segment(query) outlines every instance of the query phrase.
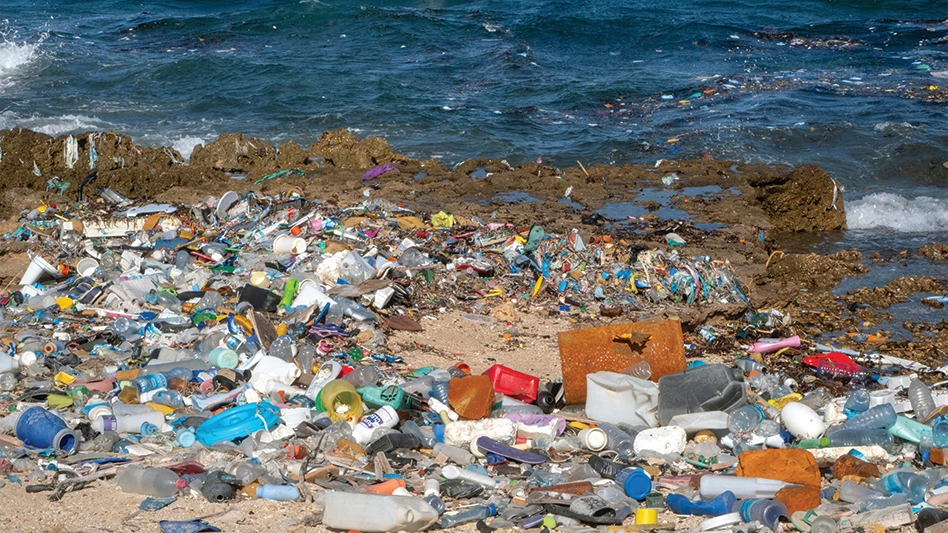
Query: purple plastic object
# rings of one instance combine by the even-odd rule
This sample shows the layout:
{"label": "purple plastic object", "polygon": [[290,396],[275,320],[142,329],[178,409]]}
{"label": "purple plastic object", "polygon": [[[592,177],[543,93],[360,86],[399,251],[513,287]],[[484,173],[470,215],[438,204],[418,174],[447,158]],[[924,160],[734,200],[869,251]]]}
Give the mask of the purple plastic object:
{"label": "purple plastic object", "polygon": [[565,431],[566,425],[566,421],[559,417],[552,415],[517,413],[507,413],[502,416],[515,423],[520,423],[532,426],[547,426],[552,421],[556,421],[556,432],[558,436]]}
{"label": "purple plastic object", "polygon": [[769,353],[787,347],[796,348],[800,347],[800,340],[799,336],[793,336],[774,343],[765,343],[759,342],[752,345],[748,351],[752,353]]}
{"label": "purple plastic object", "polygon": [[391,163],[386,162],[386,163],[366,171],[362,177],[363,181],[367,181],[373,179],[375,179],[388,172],[393,171],[398,172],[398,169],[394,167]]}

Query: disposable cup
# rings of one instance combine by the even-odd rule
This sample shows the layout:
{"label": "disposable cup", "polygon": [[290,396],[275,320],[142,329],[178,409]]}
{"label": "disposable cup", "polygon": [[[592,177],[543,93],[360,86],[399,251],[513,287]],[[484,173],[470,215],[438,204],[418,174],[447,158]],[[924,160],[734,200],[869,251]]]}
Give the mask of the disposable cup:
{"label": "disposable cup", "polygon": [[292,254],[297,255],[304,253],[306,250],[307,245],[305,239],[292,236],[293,235],[284,234],[275,238],[273,244],[273,250],[275,254],[282,255]]}
{"label": "disposable cup", "polygon": [[77,262],[76,267],[75,267],[80,276],[86,277],[91,276],[99,265],[98,261],[92,258],[84,258]]}
{"label": "disposable cup", "polygon": [[43,279],[50,278],[59,278],[61,275],[56,268],[40,256],[30,253],[30,263],[20,282],[21,285],[31,285]]}

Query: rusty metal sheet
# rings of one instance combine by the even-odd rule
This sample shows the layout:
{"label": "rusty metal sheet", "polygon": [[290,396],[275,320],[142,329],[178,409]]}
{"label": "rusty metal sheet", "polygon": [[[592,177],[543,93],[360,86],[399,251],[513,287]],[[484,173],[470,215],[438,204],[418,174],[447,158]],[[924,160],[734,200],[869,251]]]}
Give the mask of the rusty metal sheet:
{"label": "rusty metal sheet", "polygon": [[657,381],[660,377],[684,370],[686,366],[681,324],[679,320],[648,320],[644,321],[560,332],[558,338],[565,396],[568,404],[584,403],[586,398],[586,374],[602,371],[620,372],[638,361],[647,360],[651,367],[651,381]]}

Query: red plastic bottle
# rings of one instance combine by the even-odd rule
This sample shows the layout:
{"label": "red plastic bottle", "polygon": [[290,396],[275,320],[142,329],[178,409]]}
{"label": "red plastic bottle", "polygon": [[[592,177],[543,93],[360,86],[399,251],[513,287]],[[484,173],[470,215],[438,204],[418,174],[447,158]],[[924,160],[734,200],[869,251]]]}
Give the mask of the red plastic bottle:
{"label": "red plastic bottle", "polygon": [[532,403],[536,400],[538,391],[539,379],[535,377],[509,368],[499,364],[495,364],[484,372],[490,379],[493,385],[494,391],[506,395],[523,402]]}

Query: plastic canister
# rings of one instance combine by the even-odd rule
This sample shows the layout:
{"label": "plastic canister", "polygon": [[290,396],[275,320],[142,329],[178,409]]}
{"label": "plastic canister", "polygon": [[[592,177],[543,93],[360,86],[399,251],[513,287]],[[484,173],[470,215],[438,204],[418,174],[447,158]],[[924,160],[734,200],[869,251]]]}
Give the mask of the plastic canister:
{"label": "plastic canister", "polygon": [[53,449],[64,454],[71,454],[76,450],[81,437],[78,432],[70,429],[59,416],[41,407],[31,407],[18,415],[15,426],[16,436],[28,447],[36,449]]}
{"label": "plastic canister", "polygon": [[332,529],[349,530],[356,530],[366,533],[379,533],[391,531],[405,531],[411,533],[424,530],[433,525],[439,518],[438,512],[426,501],[417,497],[352,493],[348,492],[321,493],[323,512],[323,525]]}
{"label": "plastic canister", "polygon": [[265,376],[278,380],[281,382],[288,385],[293,383],[301,374],[301,370],[293,363],[287,362],[277,357],[267,355],[259,358],[258,362],[253,368],[253,381]]}
{"label": "plastic canister", "polygon": [[326,384],[320,392],[321,402],[330,419],[334,422],[341,420],[347,420],[354,421],[359,419],[363,413],[362,401],[355,388],[350,382],[340,379],[336,379]]}
{"label": "plastic canister", "polygon": [[353,429],[352,434],[357,443],[364,445],[369,442],[374,431],[378,428],[382,427],[391,428],[398,424],[399,418],[397,412],[390,406],[385,405],[380,408],[371,414],[364,417]]}
{"label": "plastic canister", "polygon": [[661,425],[667,425],[674,415],[711,411],[730,411],[746,404],[743,372],[738,368],[730,368],[722,364],[709,364],[690,368],[680,372],[664,376],[659,379],[659,404],[657,416]]}
{"label": "plastic canister", "polygon": [[587,375],[586,415],[593,419],[616,424],[625,423],[632,425],[640,425],[657,426],[657,414],[659,390],[655,383],[627,375],[611,372],[597,372]]}
{"label": "plastic canister", "polygon": [[651,492],[652,484],[650,477],[642,468],[623,468],[616,476],[615,480],[616,484],[622,487],[626,495],[634,499],[641,501]]}
{"label": "plastic canister", "polygon": [[211,366],[219,368],[225,368],[232,369],[236,368],[239,362],[239,356],[235,351],[228,348],[219,347],[212,350],[208,355],[208,362]]}
{"label": "plastic canister", "polygon": [[516,399],[530,404],[536,400],[539,383],[539,378],[512,369],[503,365],[495,364],[486,370],[484,374],[490,378],[495,392],[501,393]]}

